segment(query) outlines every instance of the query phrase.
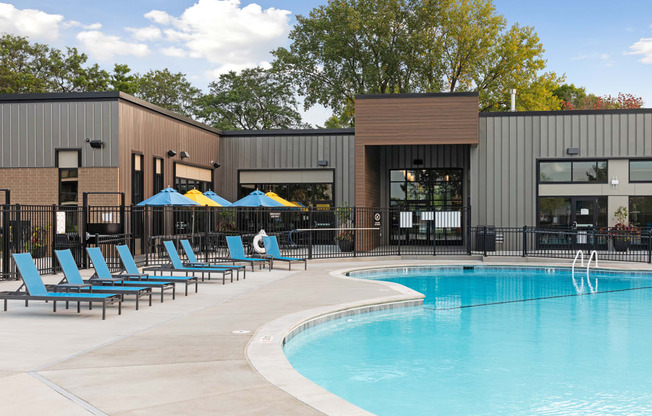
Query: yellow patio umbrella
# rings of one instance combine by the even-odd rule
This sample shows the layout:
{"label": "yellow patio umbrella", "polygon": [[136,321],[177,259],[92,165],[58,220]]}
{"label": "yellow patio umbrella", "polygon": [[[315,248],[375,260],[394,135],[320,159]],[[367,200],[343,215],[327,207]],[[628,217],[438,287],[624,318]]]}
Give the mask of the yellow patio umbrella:
{"label": "yellow patio umbrella", "polygon": [[287,207],[297,208],[301,208],[298,205],[292,202],[286,200],[282,198],[275,193],[270,191],[265,194],[268,197],[282,204]]}
{"label": "yellow patio umbrella", "polygon": [[204,195],[199,191],[195,189],[191,189],[193,190],[188,191],[184,196],[194,201],[203,206],[205,205],[209,206],[220,207],[221,205],[209,198]]}

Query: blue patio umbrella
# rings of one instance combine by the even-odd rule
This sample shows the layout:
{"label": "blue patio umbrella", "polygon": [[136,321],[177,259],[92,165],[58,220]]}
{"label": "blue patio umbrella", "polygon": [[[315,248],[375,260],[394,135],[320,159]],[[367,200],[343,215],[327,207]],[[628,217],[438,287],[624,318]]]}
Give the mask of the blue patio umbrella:
{"label": "blue patio umbrella", "polygon": [[169,187],[162,190],[158,193],[151,197],[137,204],[139,206],[170,206],[168,205],[177,206],[194,206],[201,205],[196,202],[186,197],[175,190],[175,189]]}
{"label": "blue patio umbrella", "polygon": [[214,192],[212,191],[208,191],[204,193],[204,197],[205,196],[211,199],[223,207],[229,206],[232,204],[231,203]]}
{"label": "blue patio umbrella", "polygon": [[231,204],[231,206],[240,207],[265,207],[284,208],[284,205],[267,196],[262,192],[258,190],[255,190],[245,197]]}

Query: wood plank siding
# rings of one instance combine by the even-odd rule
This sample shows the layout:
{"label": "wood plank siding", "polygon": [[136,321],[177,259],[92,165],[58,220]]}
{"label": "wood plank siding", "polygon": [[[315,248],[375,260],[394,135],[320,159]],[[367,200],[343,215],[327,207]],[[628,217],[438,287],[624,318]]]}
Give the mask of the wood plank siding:
{"label": "wood plank siding", "polygon": [[[220,136],[209,128],[203,128],[195,124],[187,122],[179,118],[174,118],[153,110],[125,100],[119,100],[120,172],[120,189],[125,192],[127,204],[131,204],[131,185],[132,153],[143,154],[144,190],[145,199],[153,194],[153,181],[154,157],[159,157],[163,159],[164,169],[164,186],[174,186],[174,162],[186,164],[212,170],[211,161],[219,161],[219,146]],[[190,158],[181,160],[180,155],[182,151],[189,152]],[[169,149],[177,152],[177,156],[171,157],[166,156]]]}
{"label": "wood plank siding", "polygon": [[[385,203],[380,187],[382,174],[378,171],[382,168],[379,159],[381,154],[380,150],[369,150],[369,146],[393,146],[420,145],[478,145],[478,93],[452,93],[450,94],[407,94],[360,96],[356,97],[356,126],[355,131],[356,165],[356,206],[379,206]],[[463,152],[468,152],[468,146],[458,148],[462,153],[453,152],[456,158],[461,157],[460,161],[456,166],[465,165]]]}

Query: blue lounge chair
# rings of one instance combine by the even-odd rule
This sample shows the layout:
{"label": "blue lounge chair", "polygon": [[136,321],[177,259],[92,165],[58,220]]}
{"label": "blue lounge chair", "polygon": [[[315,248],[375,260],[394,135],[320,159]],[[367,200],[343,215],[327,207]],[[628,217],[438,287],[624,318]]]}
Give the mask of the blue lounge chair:
{"label": "blue lounge chair", "polygon": [[[15,292],[4,292],[0,293],[0,299],[4,299],[4,311],[7,311],[7,300],[21,300],[25,301],[25,306],[28,306],[28,301],[33,300],[53,301],[53,311],[56,312],[56,301],[63,301],[68,302],[72,301],[77,302],[77,312],[80,313],[80,302],[89,302],[92,309],[92,303],[102,303],[102,319],[104,320],[106,316],[106,305],[111,304],[118,303],[118,314],[121,315],[121,310],[122,296],[117,294],[85,293],[71,293],[49,292],[46,288],[29,252],[28,253],[12,254],[20,276],[23,281],[23,285]],[[25,292],[21,292],[21,287],[25,287]]]}
{"label": "blue lounge chair", "polygon": [[140,286],[140,287],[109,286],[95,285],[84,281],[77,267],[74,257],[69,249],[64,250],[55,250],[56,256],[64,274],[64,278],[60,283],[56,285],[57,290],[61,289],[70,290],[74,290],[79,293],[87,292],[100,293],[112,293],[122,295],[124,301],[124,296],[131,295],[135,296],[136,302],[136,310],[139,310],[139,300],[141,296],[149,296],[149,307],[152,303],[152,292],[150,288]]}
{"label": "blue lounge chair", "polygon": [[272,268],[272,260],[269,258],[259,258],[247,257],[244,251],[244,247],[240,236],[227,236],[226,238],[230,256],[228,259],[234,262],[245,262],[251,264],[252,270],[253,272],[254,268],[254,264],[259,264],[261,268],[265,264],[269,265],[270,272]]}
{"label": "blue lounge chair", "polygon": [[304,270],[307,270],[307,263],[306,259],[298,258],[285,257],[281,255],[280,250],[276,236],[263,236],[262,238],[265,246],[266,254],[267,255],[272,258],[273,261],[284,261],[288,263],[289,270],[291,270],[291,266],[293,262],[304,262]]}
{"label": "blue lounge chair", "polygon": [[112,275],[101,251],[99,247],[92,247],[86,249],[93,264],[96,273],[91,277],[90,282],[97,282],[101,284],[117,284],[125,286],[137,286],[148,287],[154,289],[160,289],[161,299],[161,304],[164,300],[164,290],[172,290],[172,299],[175,299],[175,284],[169,281],[161,282],[150,282],[142,280],[136,281],[132,281],[128,280],[129,275],[123,274],[118,277]]}
{"label": "blue lounge chair", "polygon": [[[158,282],[166,282],[181,283],[185,284],[185,295],[188,296],[188,285],[195,283],[195,292],[198,292],[198,278],[195,276],[166,276],[164,279],[163,276],[150,275],[146,273],[140,273],[133,257],[127,245],[121,245],[117,246],[117,250],[123,264],[126,273],[118,275],[121,276],[125,276],[128,280]],[[147,268],[142,271],[149,271]],[[157,267],[152,269],[157,270]]]}
{"label": "blue lounge chair", "polygon": [[181,239],[180,241],[186,255],[188,262],[183,263],[184,267],[198,267],[221,268],[235,270],[237,271],[236,280],[239,280],[239,276],[241,269],[243,272],[243,279],[246,279],[246,266],[239,266],[235,265],[231,266],[218,264],[213,264],[205,262],[199,262],[195,254],[189,241],[185,239]]}
{"label": "blue lounge chair", "polygon": [[225,279],[227,274],[230,275],[231,282],[233,282],[233,269],[231,268],[215,267],[217,268],[209,267],[188,267],[184,266],[172,241],[163,241],[164,245],[171,263],[170,264],[147,269],[157,272],[161,272],[161,274],[165,272],[172,274],[173,273],[183,273],[196,275],[200,273],[202,282],[207,274],[210,281],[211,274],[221,274],[223,278],[223,284],[225,284]]}

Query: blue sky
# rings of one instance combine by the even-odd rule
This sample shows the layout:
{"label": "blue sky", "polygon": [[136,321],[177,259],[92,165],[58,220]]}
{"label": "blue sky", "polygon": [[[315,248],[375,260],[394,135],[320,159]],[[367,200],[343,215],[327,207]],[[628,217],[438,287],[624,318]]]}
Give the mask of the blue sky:
{"label": "blue sky", "polygon": [[[82,0],[0,0],[0,31],[29,36],[33,39],[59,47],[75,46],[90,56],[90,60],[110,69],[114,63],[126,63],[137,72],[166,67],[173,71],[186,73],[193,83],[202,88],[224,71],[255,65],[263,65],[270,60],[269,50],[288,44],[287,35],[298,14],[307,14],[310,10],[327,1],[303,0],[131,0],[96,1]],[[497,10],[507,18],[508,24],[533,25],[544,46],[549,70],[566,75],[567,81],[600,95],[626,92],[643,97],[647,108],[652,106],[652,0],[592,0],[540,1],[494,0]],[[316,108],[305,114],[306,122],[320,125],[331,114],[326,109]]]}

